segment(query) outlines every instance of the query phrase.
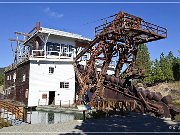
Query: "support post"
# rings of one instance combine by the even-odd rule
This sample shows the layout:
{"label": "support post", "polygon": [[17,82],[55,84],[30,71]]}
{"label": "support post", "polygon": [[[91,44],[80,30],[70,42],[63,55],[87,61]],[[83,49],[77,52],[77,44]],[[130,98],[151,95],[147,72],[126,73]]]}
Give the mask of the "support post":
{"label": "support post", "polygon": [[60,101],[60,109],[61,107],[61,99]]}
{"label": "support post", "polygon": [[130,100],[130,113],[132,110],[132,102]]}
{"label": "support post", "polygon": [[31,124],[31,117],[32,111],[32,107],[29,108],[31,108],[30,111],[30,120],[29,124]]}
{"label": "support post", "polygon": [[86,118],[85,115],[85,110],[83,110],[83,120],[84,122]]}
{"label": "support post", "polygon": [[38,105],[39,107],[40,98],[38,101]]}

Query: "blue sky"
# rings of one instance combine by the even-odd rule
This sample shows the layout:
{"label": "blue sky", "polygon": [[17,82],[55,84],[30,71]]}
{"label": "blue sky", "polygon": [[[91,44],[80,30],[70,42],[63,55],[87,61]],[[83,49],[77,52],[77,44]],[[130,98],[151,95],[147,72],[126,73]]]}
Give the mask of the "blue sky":
{"label": "blue sky", "polygon": [[[151,42],[147,44],[152,60],[159,57],[160,53],[164,52],[166,56],[169,51],[173,51],[174,56],[178,56],[177,50],[180,50],[180,45],[179,41],[180,37],[180,4],[146,4],[112,4],[49,4],[14,4],[4,4],[0,3],[0,63],[0,67],[4,67],[12,63],[13,59],[9,41],[7,40],[10,38],[15,37],[14,34],[15,31],[28,32],[34,27],[37,21],[40,21],[42,27],[46,27],[76,33],[92,39],[94,38],[94,28],[103,22],[97,20],[114,14],[120,11],[124,11],[135,15],[142,18],[146,21],[159,25],[168,29],[168,38],[159,41]],[[158,0],[161,1],[168,1],[166,0]],[[106,1],[104,0],[97,0],[100,1]],[[130,0],[128,1],[134,1]]]}

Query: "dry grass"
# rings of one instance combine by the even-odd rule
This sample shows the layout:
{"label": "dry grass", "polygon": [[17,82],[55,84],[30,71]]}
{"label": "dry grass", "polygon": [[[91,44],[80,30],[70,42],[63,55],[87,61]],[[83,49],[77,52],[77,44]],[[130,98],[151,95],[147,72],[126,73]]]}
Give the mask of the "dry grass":
{"label": "dry grass", "polygon": [[0,88],[0,93],[4,92],[3,91],[3,85],[1,85]]}
{"label": "dry grass", "polygon": [[175,81],[177,82],[168,83],[168,86],[172,89],[176,90],[180,90],[180,81]]}
{"label": "dry grass", "polygon": [[8,122],[7,122],[2,118],[0,118],[0,129],[4,127],[7,127],[12,125]]}
{"label": "dry grass", "polygon": [[149,87],[147,88],[151,91],[160,92],[163,96],[170,95],[172,96],[174,104],[175,103],[179,103],[180,105],[180,81],[176,81],[176,82],[163,83],[159,83],[159,84],[155,86]]}

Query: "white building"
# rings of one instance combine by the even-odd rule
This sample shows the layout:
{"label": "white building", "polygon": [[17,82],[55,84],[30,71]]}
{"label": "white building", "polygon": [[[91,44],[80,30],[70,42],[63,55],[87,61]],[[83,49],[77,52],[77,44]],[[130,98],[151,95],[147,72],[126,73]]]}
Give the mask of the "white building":
{"label": "white building", "polygon": [[87,38],[85,38],[80,35],[41,27],[37,26],[34,30],[29,38],[23,43],[23,47],[20,50],[17,64],[10,67],[6,69],[5,74],[6,78],[5,83],[5,90],[7,97],[23,103],[29,107],[41,105],[48,105],[52,104],[57,105],[71,105],[74,103],[75,95],[75,74],[73,66],[73,60],[79,52],[82,44],[87,46],[91,40]]}

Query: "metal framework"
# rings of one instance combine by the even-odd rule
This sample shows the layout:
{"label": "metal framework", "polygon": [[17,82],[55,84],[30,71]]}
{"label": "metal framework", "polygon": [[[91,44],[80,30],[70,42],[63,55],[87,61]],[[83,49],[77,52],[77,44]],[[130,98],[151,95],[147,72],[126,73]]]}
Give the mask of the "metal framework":
{"label": "metal framework", "polygon": [[[133,15],[123,12],[118,13],[103,20],[103,24],[95,28],[95,38],[90,45],[85,48],[77,56],[75,60],[74,67],[77,78],[79,85],[79,103],[82,103],[83,97],[87,90],[90,90],[94,93],[90,102],[91,106],[95,106],[97,100],[105,101],[111,99],[109,98],[120,100],[124,99],[124,101],[128,99],[132,99],[137,101],[137,105],[143,113],[145,109],[146,110],[160,114],[167,112],[165,116],[169,117],[169,111],[164,103],[156,103],[156,105],[150,102],[151,101],[147,102],[147,100],[139,90],[129,87],[133,87],[128,84],[128,79],[133,78],[138,78],[143,76],[144,70],[140,69],[136,69],[135,62],[136,57],[138,49],[138,45],[149,42],[158,40],[163,39],[167,37],[167,30],[164,28],[145,21],[142,19]],[[115,76],[110,76],[106,75],[108,69],[111,62],[114,57],[116,57],[117,62],[115,70]],[[90,59],[87,62],[85,68],[78,64],[78,59],[86,53],[90,53],[91,55]],[[98,73],[97,70],[96,61],[102,63],[101,68]],[[127,66],[126,70],[122,74],[122,68],[125,64]],[[121,98],[117,97],[120,93]]]}

